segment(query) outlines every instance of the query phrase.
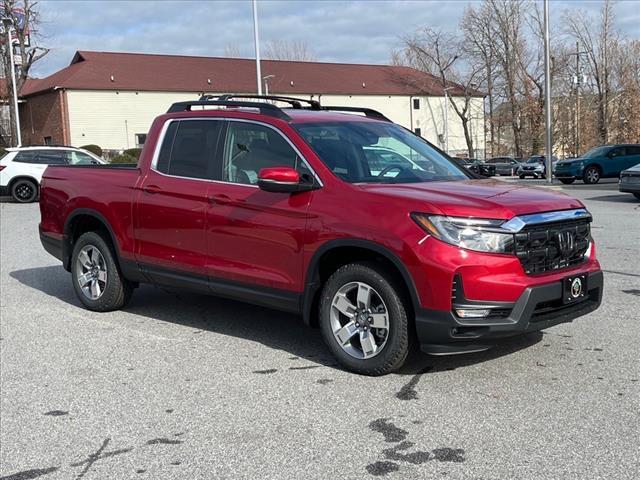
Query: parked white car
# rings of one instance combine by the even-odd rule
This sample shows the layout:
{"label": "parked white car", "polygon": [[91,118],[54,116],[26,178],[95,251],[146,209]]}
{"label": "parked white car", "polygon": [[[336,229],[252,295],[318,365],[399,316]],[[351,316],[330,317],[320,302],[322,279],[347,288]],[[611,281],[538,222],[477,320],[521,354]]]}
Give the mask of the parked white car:
{"label": "parked white car", "polygon": [[44,172],[48,165],[66,165],[101,164],[106,163],[103,159],[86,150],[72,147],[44,146],[8,148],[7,154],[0,159],[0,196],[10,195],[16,202],[27,203],[35,201],[38,196],[40,182]]}

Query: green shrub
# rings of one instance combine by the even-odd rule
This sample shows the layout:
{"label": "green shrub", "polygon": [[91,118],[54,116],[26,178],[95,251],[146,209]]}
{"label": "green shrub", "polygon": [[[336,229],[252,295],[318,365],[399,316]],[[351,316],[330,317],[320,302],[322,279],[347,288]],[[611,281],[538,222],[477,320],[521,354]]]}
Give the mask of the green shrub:
{"label": "green shrub", "polygon": [[130,148],[132,149],[127,149],[123,151],[123,155],[127,155],[133,157],[137,160],[139,158],[142,150],[142,148]]}
{"label": "green shrub", "polygon": [[118,155],[112,158],[111,157],[110,163],[113,164],[137,164],[138,159],[130,155],[122,154],[123,155]]}
{"label": "green shrub", "polygon": [[103,151],[101,147],[97,145],[93,144],[88,144],[90,145],[85,145],[81,147],[80,148],[91,152],[100,157],[104,156],[103,155]]}

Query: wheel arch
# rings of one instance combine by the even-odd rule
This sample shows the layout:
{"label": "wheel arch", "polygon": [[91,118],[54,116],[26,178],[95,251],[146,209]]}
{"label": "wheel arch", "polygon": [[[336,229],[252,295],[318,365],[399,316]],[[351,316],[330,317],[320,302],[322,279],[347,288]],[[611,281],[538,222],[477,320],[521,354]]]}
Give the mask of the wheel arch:
{"label": "wheel arch", "polygon": [[9,194],[11,194],[11,191],[15,183],[21,180],[26,180],[30,181],[35,184],[36,188],[39,194],[40,186],[40,182],[34,177],[30,175],[26,175],[22,174],[14,177],[8,182],[7,187]]}
{"label": "wheel arch", "polygon": [[102,231],[107,233],[118,263],[121,264],[119,249],[115,234],[109,222],[102,214],[97,211],[92,209],[81,208],[73,211],[67,218],[64,225],[63,250],[63,265],[66,270],[70,272],[70,266],[71,256],[75,242],[80,235],[89,231]]}
{"label": "wheel arch", "polygon": [[403,293],[409,302],[411,310],[415,312],[419,307],[419,298],[412,276],[398,256],[386,247],[372,241],[361,239],[337,239],[326,242],[318,248],[311,258],[305,275],[305,288],[302,301],[302,312],[304,323],[311,326],[316,326],[315,312],[323,283],[336,269],[345,264],[357,261],[375,260],[390,268],[404,289]]}

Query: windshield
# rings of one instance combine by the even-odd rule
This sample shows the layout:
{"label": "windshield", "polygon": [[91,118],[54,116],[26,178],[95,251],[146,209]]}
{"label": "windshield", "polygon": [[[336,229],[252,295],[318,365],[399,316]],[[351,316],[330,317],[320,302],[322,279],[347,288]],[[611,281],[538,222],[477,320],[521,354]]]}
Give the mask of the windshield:
{"label": "windshield", "polygon": [[606,154],[609,147],[603,146],[599,146],[601,147],[596,147],[590,150],[583,155],[582,154],[582,158],[591,158],[603,156]]}
{"label": "windshield", "polygon": [[533,156],[529,158],[526,163],[540,163],[544,162],[544,157],[540,156]]}
{"label": "windshield", "polygon": [[395,124],[378,122],[349,122],[314,123],[293,125],[325,164],[336,176],[350,183],[409,183],[450,180],[464,180],[469,178],[464,171],[420,138]]}

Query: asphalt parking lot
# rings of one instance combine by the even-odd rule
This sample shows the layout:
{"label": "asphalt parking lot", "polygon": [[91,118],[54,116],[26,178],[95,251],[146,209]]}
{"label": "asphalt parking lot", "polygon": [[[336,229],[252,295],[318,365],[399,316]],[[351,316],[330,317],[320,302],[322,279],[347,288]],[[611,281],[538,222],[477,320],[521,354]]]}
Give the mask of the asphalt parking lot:
{"label": "asphalt parking lot", "polygon": [[1,253],[0,288],[0,480],[37,479],[289,479],[434,478],[457,479],[636,479],[640,468],[640,203],[631,195],[618,193],[615,182],[592,187],[580,184],[556,187],[583,200],[594,215],[593,231],[605,276],[603,307],[589,316],[510,342],[485,353],[451,357],[416,356],[402,372],[379,378],[360,377],[339,369],[323,346],[318,332],[304,326],[296,317],[230,301],[142,286],[124,311],[101,315],[82,309],[74,294],[68,273],[40,247],[37,232],[38,206],[0,202]]}

